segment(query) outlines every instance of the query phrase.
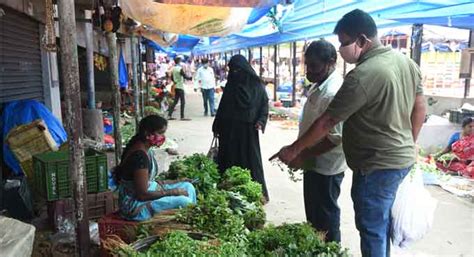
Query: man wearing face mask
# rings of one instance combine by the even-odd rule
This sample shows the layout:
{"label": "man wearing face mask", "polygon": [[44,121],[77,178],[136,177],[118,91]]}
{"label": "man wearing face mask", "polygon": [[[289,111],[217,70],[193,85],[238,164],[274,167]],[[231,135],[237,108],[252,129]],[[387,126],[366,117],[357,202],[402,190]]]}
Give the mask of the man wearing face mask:
{"label": "man wearing face mask", "polygon": [[293,163],[298,155],[306,149],[312,147],[329,133],[330,129],[343,120],[343,147],[348,166],[353,170],[353,179],[351,193],[354,204],[356,226],[360,233],[362,256],[382,257],[390,255],[390,212],[399,185],[415,162],[415,143],[425,117],[426,109],[422,91],[420,69],[414,62],[404,55],[382,46],[377,36],[377,30],[374,20],[366,13],[360,10],[354,10],[343,16],[336,26],[334,32],[338,35],[341,45],[340,50],[341,56],[348,62],[357,65],[346,77],[343,84],[324,114],[313,123],[306,133],[291,145],[283,147],[276,156],[286,163]]}
{"label": "man wearing face mask", "polygon": [[207,58],[202,59],[202,65],[197,71],[195,80],[196,79],[200,88],[202,94],[204,105],[204,115],[207,116],[209,112],[213,118],[215,115],[215,105],[214,94],[215,96],[216,79],[214,73],[213,68],[209,67],[209,62]]}
{"label": "man wearing face mask", "polygon": [[[326,233],[326,240],[340,242],[341,238],[340,231],[340,209],[337,202],[340,192],[340,187],[344,176],[344,172],[347,168],[341,143],[342,137],[342,123],[339,123],[330,130],[328,135],[321,140],[313,149],[305,149],[290,166],[304,169],[303,185],[306,219],[315,229]],[[306,78],[313,84],[309,88],[307,99],[303,109],[303,113],[299,128],[299,136],[303,135],[310,127],[314,121],[324,113],[343,83],[343,77],[335,70],[337,55],[336,50],[332,44],[324,40],[319,40],[311,43],[305,51]]]}

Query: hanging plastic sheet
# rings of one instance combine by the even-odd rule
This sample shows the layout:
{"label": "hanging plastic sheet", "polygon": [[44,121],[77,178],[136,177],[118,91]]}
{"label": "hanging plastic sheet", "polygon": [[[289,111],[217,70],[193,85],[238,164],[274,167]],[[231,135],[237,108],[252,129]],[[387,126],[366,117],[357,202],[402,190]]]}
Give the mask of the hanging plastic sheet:
{"label": "hanging plastic sheet", "polygon": [[228,7],[270,7],[276,4],[279,0],[157,0],[155,1],[165,4],[175,4],[198,5],[209,6]]}
{"label": "hanging plastic sheet", "polygon": [[127,68],[122,51],[120,51],[119,64],[119,71],[118,69],[119,77],[119,83],[120,89],[127,89],[128,87],[128,73]]}
{"label": "hanging plastic sheet", "polygon": [[[57,144],[58,148],[62,144],[67,141],[67,134],[59,120],[51,113],[49,109],[39,102],[34,100],[21,100],[7,103],[1,117],[0,118],[0,125],[2,140],[4,140],[10,130],[20,125],[31,123],[35,120],[40,119],[44,120],[52,137]],[[15,175],[22,175],[22,171],[20,165],[7,144],[3,144],[3,157],[5,162],[12,170]]]}
{"label": "hanging plastic sheet", "polygon": [[240,31],[247,22],[253,9],[250,7],[230,7],[212,6],[179,4],[165,4],[156,2],[153,0],[121,0],[120,5],[125,15],[143,24],[166,32],[195,35],[200,36],[221,36]]}

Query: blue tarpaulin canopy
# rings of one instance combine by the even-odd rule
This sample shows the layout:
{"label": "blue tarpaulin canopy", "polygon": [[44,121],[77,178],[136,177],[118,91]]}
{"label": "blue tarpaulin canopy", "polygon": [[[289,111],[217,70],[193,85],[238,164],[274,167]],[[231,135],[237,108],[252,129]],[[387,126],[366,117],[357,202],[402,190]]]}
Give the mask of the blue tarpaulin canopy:
{"label": "blue tarpaulin canopy", "polygon": [[435,25],[459,28],[469,29],[474,30],[474,2],[470,2],[441,8],[436,8],[429,10],[420,11],[403,14],[395,15],[391,15],[384,17],[384,18],[412,24],[418,23],[419,24],[424,24]]}
{"label": "blue tarpaulin canopy", "polygon": [[[295,0],[293,5],[284,9],[280,19],[263,21],[259,21],[252,25],[248,25],[244,28],[243,33],[233,34],[219,39],[213,42],[209,45],[202,44],[195,47],[193,53],[198,55],[221,52],[282,43],[331,36],[334,28],[338,20],[346,13],[357,8],[365,11],[372,15],[377,24],[378,28],[386,28],[404,25],[402,22],[385,18],[405,15],[416,12],[424,13],[425,10],[435,10],[440,8],[447,7],[462,3],[465,5],[464,9],[468,10],[472,13],[473,7],[467,8],[474,1],[439,1],[435,0],[407,1],[389,1],[385,0],[379,1],[334,1],[312,0]],[[261,33],[263,35],[255,37],[249,35]],[[266,30],[266,33],[261,31]]]}

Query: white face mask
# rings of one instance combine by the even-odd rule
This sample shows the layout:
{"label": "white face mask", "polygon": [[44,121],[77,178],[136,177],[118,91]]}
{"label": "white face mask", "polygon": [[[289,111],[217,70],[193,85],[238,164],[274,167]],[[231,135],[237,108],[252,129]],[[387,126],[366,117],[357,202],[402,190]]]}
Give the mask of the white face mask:
{"label": "white face mask", "polygon": [[357,45],[356,42],[358,41],[356,41],[351,44],[345,46],[341,46],[339,49],[341,56],[345,61],[352,64],[357,63],[357,62],[359,59],[361,54],[362,48]]}

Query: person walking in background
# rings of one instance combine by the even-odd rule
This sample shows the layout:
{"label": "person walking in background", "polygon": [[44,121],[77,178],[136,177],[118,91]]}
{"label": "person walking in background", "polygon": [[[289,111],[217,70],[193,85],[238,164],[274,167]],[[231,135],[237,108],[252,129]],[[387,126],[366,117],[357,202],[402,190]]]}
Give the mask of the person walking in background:
{"label": "person walking in background", "polygon": [[[291,165],[304,169],[303,186],[306,219],[315,229],[326,233],[326,240],[340,242],[341,238],[340,231],[340,209],[337,202],[341,189],[341,184],[344,176],[344,172],[347,168],[342,147],[342,123],[339,123],[330,130],[329,134],[318,143],[314,148],[303,151]],[[314,121],[324,113],[343,83],[343,78],[335,69],[337,57],[336,49],[329,41],[319,40],[311,43],[305,52],[306,77],[312,84],[309,88],[299,128],[300,137],[308,130]]]}
{"label": "person walking in background", "polygon": [[219,140],[218,165],[221,172],[233,166],[237,166],[250,169],[253,180],[261,184],[263,193],[266,201],[268,201],[269,197],[265,181],[259,141],[259,131],[264,132],[268,116],[268,99],[265,90],[261,81],[244,56],[240,55],[234,55],[229,62],[229,73],[226,86],[216,114],[212,129],[214,134]]}
{"label": "person walking in background", "polygon": [[185,79],[190,79],[185,73],[185,72],[181,64],[181,57],[176,57],[175,60],[175,66],[172,68],[171,73],[171,77],[174,83],[175,87],[174,97],[174,101],[171,107],[169,108],[168,119],[173,120],[175,119],[172,116],[173,113],[175,108],[179,101],[181,102],[180,111],[180,116],[181,120],[191,120],[186,118],[185,118],[184,114],[185,108],[185,96],[184,85]]}
{"label": "person walking in background", "polygon": [[208,59],[204,58],[202,61],[202,66],[197,70],[195,79],[196,79],[202,94],[204,105],[204,114],[206,117],[210,113],[214,118],[215,114],[215,101],[214,97],[215,93],[216,81],[215,75],[213,69],[209,65]]}
{"label": "person walking in background", "polygon": [[351,195],[354,205],[356,227],[359,231],[361,239],[361,251],[363,257],[383,257],[390,256],[390,235],[391,211],[398,187],[415,162],[415,143],[425,118],[426,110],[421,81],[422,76],[419,67],[406,56],[382,45],[378,37],[376,24],[370,15],[357,9],[345,14],[337,24],[334,31],[338,36],[341,45],[338,51],[346,62],[357,64],[355,68],[347,74],[343,84],[324,114],[319,117],[303,135],[291,145],[283,147],[276,155],[284,162],[290,165],[305,149],[310,148],[325,137],[336,124],[343,121],[343,147],[347,163],[353,172]]}

